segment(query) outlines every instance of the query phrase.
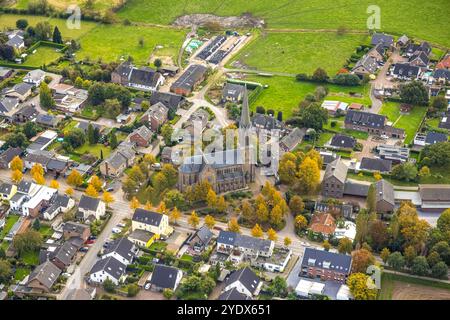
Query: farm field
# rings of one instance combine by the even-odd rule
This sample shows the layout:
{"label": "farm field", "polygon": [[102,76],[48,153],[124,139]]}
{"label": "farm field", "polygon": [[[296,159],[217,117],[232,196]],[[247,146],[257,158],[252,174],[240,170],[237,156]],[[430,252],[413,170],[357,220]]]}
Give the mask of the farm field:
{"label": "farm field", "polygon": [[[308,93],[313,93],[318,84],[309,82],[300,82],[290,77],[282,77],[280,76],[268,77],[253,75],[248,75],[246,80],[251,81],[258,82],[264,85],[268,85],[268,88],[264,89],[255,101],[252,103],[251,108],[254,112],[257,106],[262,106],[268,109],[273,109],[276,111],[282,111],[285,119],[291,116],[293,109],[295,109]],[[365,104],[370,104],[370,100],[367,96],[368,92],[368,87],[361,86],[357,87],[350,87],[331,85],[326,85],[330,91],[326,99],[338,100],[346,102],[350,101]],[[349,96],[349,92],[354,92],[362,94],[361,98]]]}
{"label": "farm field", "polygon": [[[83,8],[83,4],[87,1],[83,0],[47,0],[49,4],[57,9],[61,10],[65,10],[69,6],[73,4],[77,4]],[[119,0],[95,0],[92,9],[94,10],[103,11],[108,9],[121,2]],[[27,9],[30,2],[30,0],[17,0],[16,3],[11,5],[11,7],[22,9]]]}
{"label": "farm field", "polygon": [[[184,40],[186,32],[182,30],[178,30],[166,28],[135,26],[111,25],[100,25],[80,39],[81,45],[81,50],[76,53],[76,58],[81,60],[85,58],[96,59],[101,59],[104,61],[113,61],[131,56],[136,64],[146,64],[153,54],[154,57],[164,57],[169,56],[175,59]],[[143,39],[143,46],[138,42]],[[157,50],[156,46],[163,46]]]}
{"label": "farm field", "polygon": [[407,276],[383,273],[382,277],[381,288],[378,298],[378,300],[450,300],[450,285],[445,283],[415,278]]}
{"label": "farm field", "polygon": [[[369,14],[366,13],[369,5],[374,5],[373,1],[367,0],[356,1],[342,0],[280,0],[275,3],[270,0],[208,0],[192,0],[188,2],[176,0],[129,0],[126,5],[117,13],[122,18],[140,22],[162,24],[171,24],[178,16],[196,13],[209,13],[221,16],[238,16],[244,13],[250,13],[254,16],[264,20],[268,28],[283,29],[336,29],[342,26],[355,30],[366,30]],[[450,46],[450,30],[447,26],[447,18],[450,14],[450,7],[447,0],[433,0],[425,2],[418,0],[405,1],[399,0],[380,0],[375,4],[380,7],[382,31],[398,34],[405,33],[409,35],[446,46]]]}
{"label": "farm field", "polygon": [[0,30],[7,28],[16,28],[16,21],[19,19],[26,19],[29,23],[29,25],[34,26],[40,22],[47,21],[53,26],[58,26],[59,29],[64,39],[77,39],[92,30],[97,24],[93,22],[81,21],[81,29],[69,29],[66,23],[65,19],[52,18],[41,16],[26,15],[4,14],[0,14]]}
{"label": "farm field", "polygon": [[260,36],[239,53],[239,55],[232,61],[237,61],[253,69],[264,71],[282,72],[298,74],[299,73],[313,74],[314,70],[320,67],[326,70],[330,77],[334,75],[341,69],[348,58],[354,53],[357,46],[370,43],[370,38],[366,35],[356,34],[338,35],[335,33],[276,33],[261,34]]}
{"label": "farm field", "polygon": [[26,65],[32,66],[39,67],[45,64],[49,64],[49,63],[54,61],[63,55],[61,53],[56,51],[58,49],[51,47],[45,46],[41,46],[37,48],[35,53],[31,54],[29,54],[25,62]]}

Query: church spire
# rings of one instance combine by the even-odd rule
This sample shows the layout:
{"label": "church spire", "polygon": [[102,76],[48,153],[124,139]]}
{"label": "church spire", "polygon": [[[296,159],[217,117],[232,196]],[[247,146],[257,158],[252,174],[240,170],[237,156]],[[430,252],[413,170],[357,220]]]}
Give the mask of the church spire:
{"label": "church spire", "polygon": [[241,117],[239,125],[240,129],[249,129],[251,126],[250,113],[248,101],[248,96],[247,87],[246,84],[244,88],[243,101],[241,115]]}

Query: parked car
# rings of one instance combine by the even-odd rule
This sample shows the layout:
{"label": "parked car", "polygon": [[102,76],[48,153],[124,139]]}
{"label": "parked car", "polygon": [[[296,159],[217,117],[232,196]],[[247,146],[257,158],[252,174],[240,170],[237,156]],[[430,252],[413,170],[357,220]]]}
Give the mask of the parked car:
{"label": "parked car", "polygon": [[146,290],[150,290],[151,284],[152,283],[147,283],[146,285],[145,283],[144,289]]}
{"label": "parked car", "polygon": [[124,223],[120,223],[116,226],[119,228],[124,228],[126,225]]}
{"label": "parked car", "polygon": [[82,249],[81,247],[79,251],[82,252],[87,252],[89,249],[89,247],[82,247]]}
{"label": "parked car", "polygon": [[117,234],[121,232],[122,230],[119,228],[113,228],[112,231],[112,233]]}

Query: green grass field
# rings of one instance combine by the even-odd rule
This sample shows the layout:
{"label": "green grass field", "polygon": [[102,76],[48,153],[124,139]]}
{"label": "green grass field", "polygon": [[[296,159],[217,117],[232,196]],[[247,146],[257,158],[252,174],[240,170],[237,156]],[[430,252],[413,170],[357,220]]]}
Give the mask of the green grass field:
{"label": "green grass field", "polygon": [[[246,80],[260,83],[264,85],[268,85],[268,88],[264,89],[255,101],[252,103],[251,108],[254,112],[257,106],[264,106],[265,109],[272,109],[283,112],[284,120],[292,115],[293,108],[294,110],[308,93],[313,93],[318,84],[309,82],[300,82],[290,77],[282,77],[280,76],[268,77],[253,75],[248,75]],[[366,104],[370,104],[370,99],[367,97],[368,93],[368,87],[361,86],[357,87],[350,87],[331,85],[326,85],[330,91],[326,99],[338,100],[346,102],[354,102]],[[348,96],[350,92],[360,93],[363,97],[362,98],[352,97]]]}
{"label": "green grass field", "polygon": [[102,149],[103,151],[103,157],[106,158],[110,155],[111,151],[111,148],[103,145],[101,144],[90,145],[89,143],[85,143],[84,145],[74,150],[76,153],[81,154],[89,153],[97,157],[98,158],[100,158],[101,152]]}
{"label": "green grass field", "polygon": [[234,61],[238,61],[250,67],[258,70],[267,71],[293,73],[295,74],[300,73],[313,74],[314,70],[319,67],[325,69],[330,76],[335,75],[338,70],[342,68],[346,60],[354,53],[357,46],[370,43],[369,37],[365,35],[338,35],[335,33],[280,33],[276,32],[259,35],[258,39],[249,44],[246,48],[241,51]]}
{"label": "green grass field", "polygon": [[[175,61],[186,34],[185,30],[178,30],[167,28],[146,27],[138,26],[108,25],[100,25],[81,38],[81,50],[75,54],[77,59],[83,59],[88,57],[95,60],[100,58],[104,61],[113,61],[132,56],[136,64],[147,64],[152,54],[155,56],[171,56]],[[138,44],[141,38],[143,41],[143,45]],[[162,49],[156,49],[157,46],[162,46]]]}
{"label": "green grass field", "polygon": [[0,233],[0,240],[2,240],[7,234],[11,229],[15,223],[19,220],[19,216],[17,215],[9,215],[6,219],[5,225]]}
{"label": "green grass field", "polygon": [[171,24],[179,15],[198,13],[210,13],[221,16],[238,15],[248,12],[255,16],[264,20],[268,28],[285,29],[293,28],[312,29],[336,29],[341,26],[356,30],[367,30],[367,21],[369,16],[366,12],[369,5],[379,5],[381,17],[380,22],[381,30],[398,34],[403,33],[447,46],[450,46],[450,30],[448,26],[448,16],[450,16],[450,7],[447,0],[431,0],[426,2],[418,0],[403,1],[399,0],[380,0],[375,3],[370,0],[351,1],[347,0],[280,0],[275,2],[268,0],[193,0],[189,1],[169,0],[129,0],[124,8],[119,11],[119,16],[134,21],[162,24]]}
{"label": "green grass field", "polygon": [[40,67],[45,64],[49,64],[57,59],[63,55],[61,54],[63,53],[55,51],[58,49],[46,46],[39,46],[36,50],[36,52],[28,55],[24,64],[31,66]]}
{"label": "green grass field", "polygon": [[380,114],[386,115],[389,120],[394,123],[394,127],[404,129],[406,134],[405,144],[408,144],[412,142],[416,133],[419,128],[423,118],[424,118],[427,110],[425,107],[415,106],[411,110],[410,114],[400,114],[399,103],[392,102],[388,102],[383,105]]}
{"label": "green grass field", "polygon": [[[65,10],[69,5],[76,4],[82,7],[87,0],[48,0],[48,3],[57,9],[66,11]],[[92,8],[93,10],[102,11],[106,10],[110,8],[115,4],[120,2],[120,0],[95,0]],[[30,0],[18,0],[10,6],[19,9],[27,9],[30,2]]]}

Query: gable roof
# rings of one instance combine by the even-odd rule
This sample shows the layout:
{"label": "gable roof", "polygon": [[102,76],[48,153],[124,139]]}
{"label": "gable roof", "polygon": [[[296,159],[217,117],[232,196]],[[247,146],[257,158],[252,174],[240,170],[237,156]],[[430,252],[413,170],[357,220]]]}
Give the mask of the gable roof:
{"label": "gable roof", "polygon": [[259,284],[261,281],[255,273],[248,267],[245,268],[241,269],[240,269],[233,272],[230,276],[225,283],[225,287],[226,287],[238,281],[239,281],[253,296],[258,288]]}
{"label": "gable roof", "polygon": [[371,158],[363,157],[361,160],[360,169],[365,170],[375,171],[384,172],[390,172],[392,167],[392,161],[390,160],[381,159],[375,158]]}
{"label": "gable roof", "polygon": [[244,86],[242,85],[231,83],[227,82],[224,87],[223,91],[222,92],[222,96],[226,98],[228,97],[234,99],[238,99],[244,91]]}
{"label": "gable roof", "polygon": [[7,113],[9,112],[18,106],[19,102],[19,99],[14,97],[3,97],[5,98],[0,98],[0,113]]}
{"label": "gable roof", "polygon": [[312,266],[320,268],[328,269],[345,274],[349,274],[351,270],[352,257],[349,255],[335,253],[323,250],[319,250],[311,248],[305,248],[305,249],[301,265],[304,266]]}
{"label": "gable roof", "polygon": [[433,144],[441,142],[445,142],[448,141],[448,137],[447,135],[443,133],[433,132],[428,132],[425,139],[425,143],[428,144]]}
{"label": "gable roof", "polygon": [[153,105],[159,102],[163,104],[168,108],[173,111],[176,111],[185,100],[183,96],[171,93],[161,92],[153,92],[150,98],[150,104]]}
{"label": "gable roof", "polygon": [[309,228],[311,230],[314,232],[329,235],[333,234],[336,228],[336,225],[335,220],[331,214],[325,213],[315,213],[312,217],[311,222]]}
{"label": "gable roof", "polygon": [[0,193],[3,194],[10,194],[11,191],[13,187],[14,186],[10,183],[2,183],[0,186]]}
{"label": "gable roof", "polygon": [[137,135],[139,136],[143,139],[150,142],[153,134],[153,132],[144,125],[142,125],[142,126],[134,130],[130,135],[130,136]]}
{"label": "gable roof", "polygon": [[393,74],[404,77],[415,78],[419,75],[420,69],[418,66],[414,66],[408,63],[396,63],[393,70]]}
{"label": "gable roof", "polygon": [[133,68],[129,76],[129,82],[131,83],[145,86],[156,87],[161,76],[161,74],[152,69],[148,67],[142,67],[140,68]]}
{"label": "gable roof", "polygon": [[345,183],[346,177],[347,177],[348,167],[344,164],[342,160],[338,159],[334,160],[334,161],[327,165],[324,176],[323,180],[325,181],[330,178],[333,177],[335,178],[342,183]]}
{"label": "gable roof", "polygon": [[395,205],[395,201],[394,190],[393,185],[387,181],[383,179],[378,181],[375,184],[376,200],[377,202],[381,201],[385,201],[394,206]]}
{"label": "gable roof", "polygon": [[213,233],[211,231],[207,226],[203,225],[201,228],[196,231],[195,236],[197,236],[203,244],[208,244],[212,237],[213,237]]}
{"label": "gable roof", "polygon": [[186,71],[172,84],[171,89],[174,88],[181,88],[187,90],[193,90],[194,85],[203,77],[207,70],[208,69],[204,66],[200,65],[193,64],[195,65],[190,65]]}
{"label": "gable roof", "polygon": [[57,267],[51,262],[47,261],[37,266],[30,275],[28,280],[28,284],[29,283],[34,280],[36,280],[47,288],[50,289],[56,281],[60,274],[61,274],[61,270]]}
{"label": "gable roof", "polygon": [[163,214],[152,211],[149,211],[141,208],[137,208],[134,213],[132,219],[134,221],[154,226],[159,226],[162,220],[163,216]]}
{"label": "gable roof", "polygon": [[434,185],[426,184],[419,184],[419,191],[422,201],[435,201],[450,202],[450,185],[438,184],[432,184]]}
{"label": "gable roof", "polygon": [[77,248],[73,246],[70,242],[63,242],[65,243],[61,245],[56,248],[54,252],[50,253],[49,257],[51,260],[56,259],[60,260],[63,264],[67,266],[71,263],[72,259],[75,255],[77,252]]}
{"label": "gable roof", "polygon": [[250,249],[257,251],[268,251],[272,245],[272,241],[267,239],[262,239],[249,236],[229,231],[225,231],[221,230],[219,234],[217,241],[218,244],[221,243],[238,247]]}
{"label": "gable roof", "polygon": [[439,69],[435,70],[433,77],[437,79],[439,79],[444,78],[445,80],[450,82],[450,70],[444,69]]}
{"label": "gable roof", "polygon": [[180,270],[174,267],[172,267],[160,264],[156,264],[154,269],[152,275],[150,282],[151,284],[161,288],[168,288],[173,289],[175,288],[177,276]]}
{"label": "gable roof", "polygon": [[345,135],[337,134],[333,136],[331,140],[330,145],[334,147],[344,148],[348,148],[351,149],[355,147],[357,141],[356,140],[354,137]]}
{"label": "gable roof", "polygon": [[369,183],[366,183],[362,181],[357,181],[349,179],[345,181],[344,190],[344,194],[347,195],[358,196],[363,197],[367,197],[370,185]]}
{"label": "gable roof", "polygon": [[267,130],[272,130],[277,129],[282,130],[284,126],[283,123],[274,117],[269,115],[259,114],[261,113],[255,113],[251,120],[254,127],[261,128]]}
{"label": "gable roof", "polygon": [[98,260],[92,268],[90,272],[92,274],[101,271],[103,271],[108,274],[115,279],[119,280],[125,272],[126,270],[126,266],[122,263],[113,257],[109,257],[102,259]]}
{"label": "gable roof", "polygon": [[359,60],[357,62],[352,70],[355,70],[360,67],[364,68],[368,73],[375,73],[378,68],[378,64],[376,59],[375,58],[371,56],[366,54]]}
{"label": "gable roof", "polygon": [[381,43],[384,47],[389,47],[393,45],[394,41],[393,42],[393,37],[389,35],[381,33],[376,33],[372,35],[371,44],[372,45],[376,45]]}
{"label": "gable roof", "polygon": [[293,149],[300,143],[301,143],[305,134],[305,130],[296,127],[287,135],[282,138],[280,144],[283,144],[288,150],[292,150]]}
{"label": "gable roof", "polygon": [[240,293],[235,287],[231,289],[222,293],[221,294],[218,298],[218,300],[252,300],[251,297],[241,293]]}
{"label": "gable roof", "polygon": [[119,238],[110,243],[108,247],[104,252],[103,254],[106,255],[114,252],[116,253],[125,259],[129,261],[130,261],[135,257],[135,253],[133,249],[134,245],[131,241],[126,238]]}
{"label": "gable roof", "polygon": [[83,194],[81,197],[79,204],[79,208],[80,208],[91,211],[96,211],[99,205],[101,200],[99,199],[88,196],[87,196]]}
{"label": "gable roof", "polygon": [[422,51],[418,51],[412,55],[409,60],[410,63],[415,61],[419,62],[420,65],[427,66],[429,62],[429,59],[426,53]]}
{"label": "gable roof", "polygon": [[386,120],[386,116],[365,112],[359,111],[349,110],[345,118],[345,124],[353,124],[361,126],[376,128],[380,129],[384,128]]}
{"label": "gable roof", "polygon": [[83,230],[89,229],[89,226],[87,225],[71,221],[64,223],[63,230],[65,232],[75,232],[81,234],[85,231]]}
{"label": "gable roof", "polygon": [[15,156],[20,156],[22,153],[23,152],[21,148],[17,147],[16,148],[12,147],[9,147],[8,149],[3,152],[0,156],[0,161],[4,161],[5,163],[9,164]]}

